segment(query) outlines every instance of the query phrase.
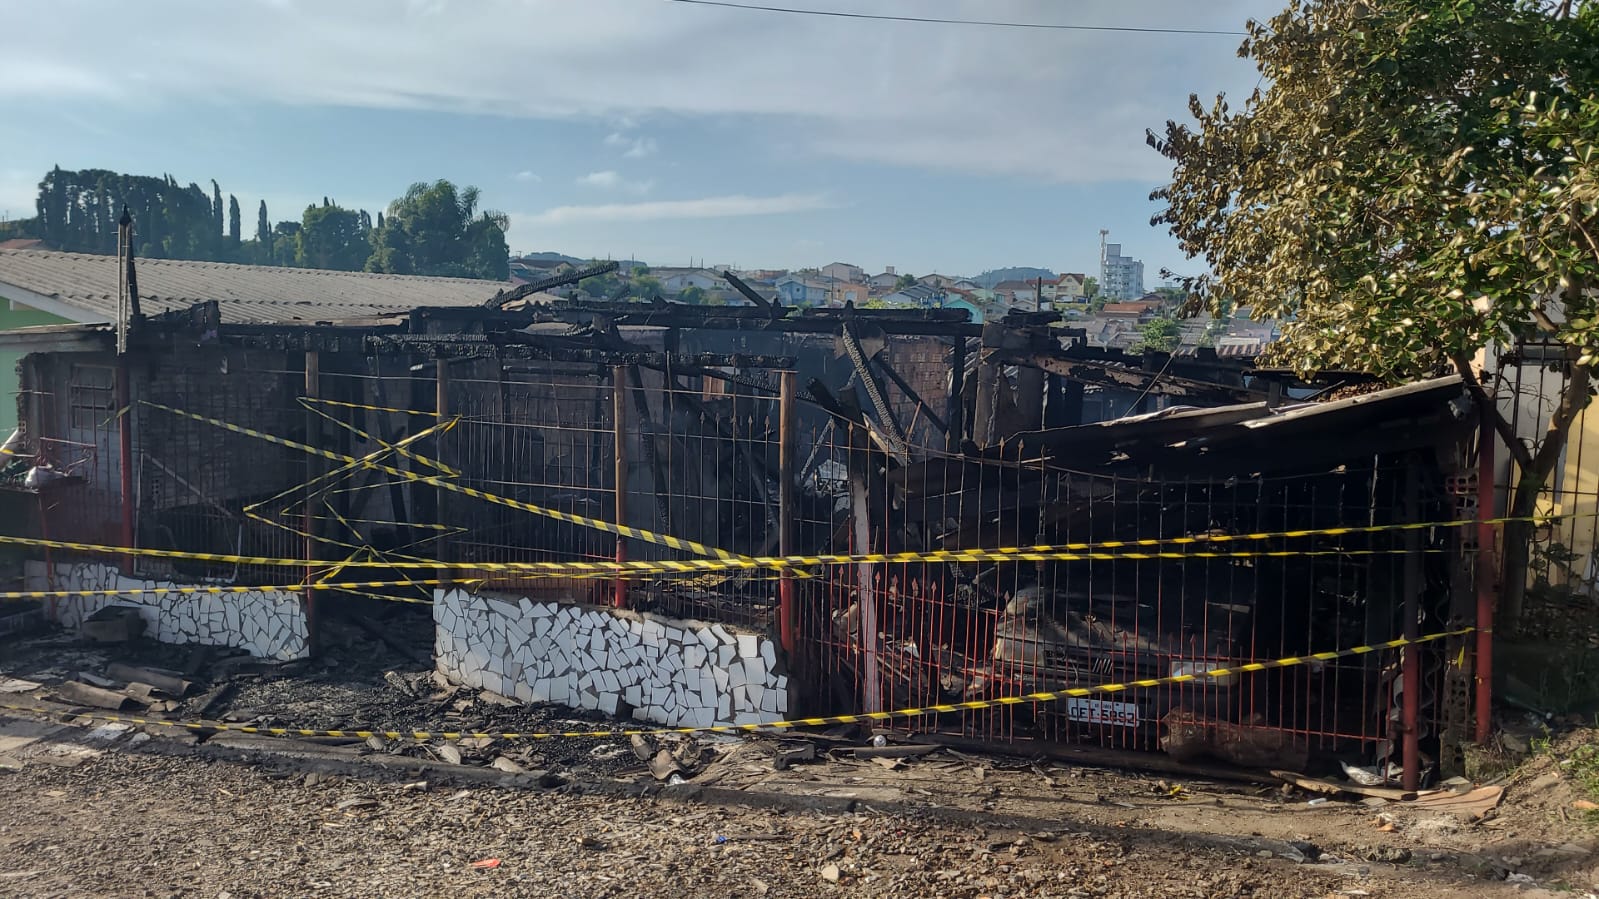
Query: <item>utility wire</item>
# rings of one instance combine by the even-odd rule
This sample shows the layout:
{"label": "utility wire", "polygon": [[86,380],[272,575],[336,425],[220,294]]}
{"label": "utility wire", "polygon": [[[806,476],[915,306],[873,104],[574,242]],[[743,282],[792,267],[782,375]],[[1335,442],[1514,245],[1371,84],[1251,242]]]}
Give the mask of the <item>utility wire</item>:
{"label": "utility wire", "polygon": [[1203,35],[1213,35],[1237,37],[1246,36],[1246,32],[1219,30],[1125,26],[1107,26],[979,20],[887,15],[771,6],[730,2],[723,0],[670,0],[680,3],[745,10],[854,19],[952,25],[1075,31]]}

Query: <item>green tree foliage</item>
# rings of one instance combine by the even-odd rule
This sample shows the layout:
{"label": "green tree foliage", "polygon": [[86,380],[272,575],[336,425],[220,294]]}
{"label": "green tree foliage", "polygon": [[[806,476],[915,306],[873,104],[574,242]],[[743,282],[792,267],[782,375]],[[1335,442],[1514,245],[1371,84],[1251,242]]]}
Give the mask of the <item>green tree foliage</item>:
{"label": "green tree foliage", "polygon": [[212,214],[215,232],[220,235],[224,232],[225,213],[219,183],[212,178]]}
{"label": "green tree foliage", "polygon": [[350,271],[360,271],[371,255],[370,226],[364,211],[350,210],[330,203],[323,206],[308,206],[304,212],[297,238],[295,264],[301,267]]}
{"label": "green tree foliage", "polygon": [[1093,300],[1099,295],[1100,289],[1097,278],[1091,276],[1084,279],[1083,294],[1084,299],[1089,300]]}
{"label": "green tree foliage", "polygon": [[[1267,23],[1251,22],[1240,54],[1254,60],[1265,83],[1236,111],[1221,97],[1209,106],[1191,98],[1192,125],[1170,124],[1149,142],[1174,163],[1172,183],[1153,195],[1167,206],[1154,222],[1168,224],[1184,250],[1207,261],[1210,273],[1190,280],[1186,287],[1218,309],[1229,300],[1287,324],[1272,355],[1302,369],[1330,366],[1364,368],[1398,380],[1453,366],[1488,409],[1521,471],[1509,514],[1525,517],[1560,457],[1570,424],[1588,401],[1591,374],[1599,349],[1599,3],[1576,0],[1319,0],[1296,4]],[[1471,356],[1490,341],[1554,340],[1570,347],[1569,378],[1540,440],[1524,444],[1480,387]],[[1513,628],[1525,579],[1529,527],[1507,527],[1504,611]]]}
{"label": "green tree foliage", "polygon": [[124,206],[128,207],[138,224],[136,250],[141,256],[163,258],[220,259],[224,241],[211,198],[195,183],[182,188],[171,176],[156,177],[127,175],[100,169],[69,171],[56,167],[42,179],[37,204],[39,237],[55,248],[77,252],[115,254],[117,246],[117,221]]}
{"label": "green tree foliage", "polygon": [[915,276],[907,273],[899,276],[896,281],[895,286],[896,290],[901,290],[914,285],[917,283]]}
{"label": "green tree foliage", "polygon": [[256,240],[263,247],[270,246],[272,239],[272,228],[266,204],[263,199],[259,204]]}
{"label": "green tree foliage", "polygon": [[1140,326],[1140,338],[1133,348],[1140,351],[1171,352],[1177,348],[1180,340],[1181,330],[1178,321],[1169,317],[1156,317]]}
{"label": "green tree foliage", "polygon": [[231,249],[237,250],[241,242],[241,231],[242,223],[240,207],[236,197],[230,193],[228,211],[228,243]]}
{"label": "green tree foliage", "polygon": [[269,247],[263,247],[266,264],[285,266],[296,266],[299,257],[300,249],[299,235],[303,225],[299,223],[286,221],[278,223],[274,230]]}
{"label": "green tree foliage", "polygon": [[703,289],[692,285],[679,292],[677,299],[681,302],[689,304],[702,305],[706,305],[707,294]]}
{"label": "green tree foliage", "polygon": [[503,280],[509,277],[509,250],[505,240],[508,218],[502,213],[478,211],[479,191],[474,187],[459,189],[447,180],[413,184],[404,196],[390,204],[383,225],[373,233],[371,254],[365,266],[368,271]]}
{"label": "green tree foliage", "polygon": [[652,276],[645,275],[631,278],[630,296],[643,300],[651,300],[661,295],[663,290],[661,282]]}

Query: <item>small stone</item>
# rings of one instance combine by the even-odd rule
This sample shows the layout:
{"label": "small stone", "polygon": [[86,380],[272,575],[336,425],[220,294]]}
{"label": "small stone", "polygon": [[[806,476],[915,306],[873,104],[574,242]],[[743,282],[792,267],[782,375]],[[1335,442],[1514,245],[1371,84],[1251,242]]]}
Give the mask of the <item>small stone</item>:
{"label": "small stone", "polygon": [[834,864],[828,864],[821,869],[820,873],[823,879],[833,883],[838,883],[841,878],[841,871],[838,865]]}

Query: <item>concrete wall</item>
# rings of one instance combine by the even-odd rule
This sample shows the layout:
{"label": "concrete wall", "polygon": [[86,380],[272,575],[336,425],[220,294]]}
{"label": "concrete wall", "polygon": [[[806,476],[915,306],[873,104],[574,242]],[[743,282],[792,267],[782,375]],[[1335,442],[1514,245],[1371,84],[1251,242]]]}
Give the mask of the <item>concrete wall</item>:
{"label": "concrete wall", "polygon": [[[47,615],[68,629],[77,629],[86,617],[110,605],[136,607],[146,623],[145,636],[164,643],[217,645],[243,649],[253,656],[284,660],[301,658],[307,655],[307,624],[299,594],[286,592],[250,592],[219,594],[143,593],[120,595],[71,597],[45,601]],[[178,586],[170,582],[148,581],[123,576],[113,567],[95,563],[63,563],[55,565],[53,579],[43,562],[30,561],[25,564],[26,590],[126,590],[172,588]]]}
{"label": "concrete wall", "polygon": [[724,626],[567,603],[439,590],[435,592],[436,654],[438,670],[453,681],[530,702],[553,702],[670,726],[702,726],[757,723],[783,718],[789,707],[789,679],[778,672],[775,644],[764,636],[734,632]]}

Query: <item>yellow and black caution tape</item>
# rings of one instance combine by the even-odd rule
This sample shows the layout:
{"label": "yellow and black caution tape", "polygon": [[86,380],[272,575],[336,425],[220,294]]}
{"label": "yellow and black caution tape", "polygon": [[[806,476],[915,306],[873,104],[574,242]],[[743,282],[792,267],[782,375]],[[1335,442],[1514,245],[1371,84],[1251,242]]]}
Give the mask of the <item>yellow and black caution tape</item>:
{"label": "yellow and black caution tape", "polygon": [[618,575],[641,573],[657,574],[834,566],[868,563],[1171,560],[1381,556],[1415,554],[1442,554],[1446,550],[1368,549],[1148,552],[1068,552],[1049,547],[1017,547],[986,550],[944,551],[849,555],[817,555],[723,559],[705,558],[682,560],[507,562],[451,562],[432,560],[311,560],[123,547],[0,535],[0,543],[99,554],[136,556],[259,566],[306,567],[341,565],[348,568],[427,569],[500,572],[533,576],[566,577],[585,574]]}
{"label": "yellow and black caution tape", "polygon": [[552,509],[500,496],[484,491],[448,482],[437,476],[424,476],[376,462],[348,456],[227,422],[159,404],[146,402],[151,407],[233,432],[333,460],[380,471],[387,474],[555,520],[703,556],[729,561],[750,561],[748,557],[694,541]]}
{"label": "yellow and black caution tape", "polygon": [[[782,720],[750,724],[671,728],[619,728],[607,730],[539,732],[404,731],[372,729],[317,729],[244,725],[195,721],[179,721],[88,713],[71,715],[97,721],[204,731],[225,731],[284,737],[382,738],[414,741],[477,739],[530,740],[561,738],[596,738],[707,733],[737,733],[847,724],[866,724],[898,719],[1104,695],[1177,684],[1187,684],[1236,675],[1309,664],[1432,642],[1473,632],[1475,628],[1465,627],[1412,638],[1401,638],[1379,643],[1213,669],[1206,672],[1091,686],[893,710]],[[0,704],[0,709],[55,715],[59,711],[30,706]]]}
{"label": "yellow and black caution tape", "polygon": [[436,417],[437,413],[433,411],[416,410],[356,403],[311,397],[298,397],[299,402],[386,413],[404,414],[427,417]]}
{"label": "yellow and black caution tape", "polygon": [[[391,587],[473,585],[482,583],[482,579],[419,579],[409,580],[330,582],[319,582],[281,585],[194,585],[119,589],[115,588],[0,592],[0,601],[77,597],[151,595],[173,594],[182,595],[210,594],[215,595],[260,592],[280,592],[376,589]],[[393,601],[432,605],[431,601],[405,598],[384,597]]]}

